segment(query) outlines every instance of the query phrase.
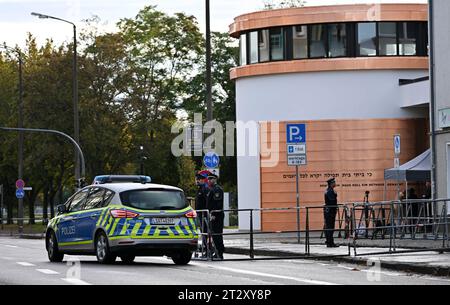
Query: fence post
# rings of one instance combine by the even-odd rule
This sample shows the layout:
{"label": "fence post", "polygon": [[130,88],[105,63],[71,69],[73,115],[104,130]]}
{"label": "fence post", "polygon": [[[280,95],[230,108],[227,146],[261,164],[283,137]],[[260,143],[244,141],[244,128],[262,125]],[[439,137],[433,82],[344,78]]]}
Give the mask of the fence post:
{"label": "fence post", "polygon": [[352,217],[353,235],[353,241],[354,255],[357,256],[356,240],[357,236],[357,232],[358,230],[356,224],[356,216],[355,209],[356,211],[355,205],[353,205],[352,212]]}
{"label": "fence post", "polygon": [[445,226],[445,237],[441,239],[443,239],[443,244],[444,244],[442,248],[446,248],[445,243],[446,239],[447,241],[447,248],[448,246],[448,214],[447,201],[448,200],[444,201],[444,212],[445,222],[444,220]]}
{"label": "fence post", "polygon": [[352,230],[351,217],[347,206],[344,207],[345,215],[345,223],[346,221],[345,227],[346,233],[345,231],[348,247],[348,256],[351,256],[351,242],[350,244],[351,238],[351,232]]}
{"label": "fence post", "polygon": [[208,231],[207,240],[207,250],[206,248],[207,254],[207,259],[208,261],[212,261],[212,253],[211,249],[212,241],[212,236],[211,232],[210,219],[211,218],[210,211],[207,211],[207,227]]}
{"label": "fence post", "polygon": [[305,253],[308,257],[310,254],[310,238],[309,215],[309,209],[310,208],[306,207],[306,226],[305,231],[306,229],[305,244]]}
{"label": "fence post", "polygon": [[254,231],[253,224],[253,210],[254,209],[250,210],[250,258],[253,259],[254,259],[254,234],[253,229]]}

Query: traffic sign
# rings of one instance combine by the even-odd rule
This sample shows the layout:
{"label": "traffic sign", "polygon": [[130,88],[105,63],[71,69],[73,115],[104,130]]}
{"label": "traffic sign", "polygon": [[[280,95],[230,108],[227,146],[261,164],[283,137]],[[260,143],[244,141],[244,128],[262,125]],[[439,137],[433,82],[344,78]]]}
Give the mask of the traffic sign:
{"label": "traffic sign", "polygon": [[16,188],[19,189],[23,189],[25,187],[25,183],[24,180],[20,179],[16,181]]}
{"label": "traffic sign", "polygon": [[287,147],[287,151],[288,155],[295,155],[302,154],[306,154],[306,144],[288,144]]}
{"label": "traffic sign", "polygon": [[306,124],[289,124],[286,127],[287,144],[297,144],[306,143]]}
{"label": "traffic sign", "polygon": [[208,152],[204,157],[203,162],[205,167],[210,168],[218,168],[220,163],[220,158],[218,154],[213,152]]}
{"label": "traffic sign", "polygon": [[24,187],[23,190],[26,191],[31,191],[34,189],[31,187]]}
{"label": "traffic sign", "polygon": [[22,189],[17,189],[16,194],[17,199],[23,199],[25,196],[25,191]]}
{"label": "traffic sign", "polygon": [[394,158],[394,168],[398,169],[400,166],[400,159],[398,158]]}
{"label": "traffic sign", "polygon": [[288,166],[296,166],[307,165],[307,159],[306,155],[291,155],[289,156],[288,157]]}
{"label": "traffic sign", "polygon": [[394,138],[394,151],[396,156],[399,156],[401,153],[401,136],[399,135],[395,135]]}

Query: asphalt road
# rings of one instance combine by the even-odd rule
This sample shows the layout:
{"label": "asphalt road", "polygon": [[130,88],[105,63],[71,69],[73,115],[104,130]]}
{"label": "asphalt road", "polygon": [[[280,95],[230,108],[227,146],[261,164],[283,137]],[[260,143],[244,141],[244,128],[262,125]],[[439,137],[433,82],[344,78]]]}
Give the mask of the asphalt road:
{"label": "asphalt road", "polygon": [[[97,263],[95,257],[83,256],[78,257],[66,256],[65,262],[57,264],[48,262],[43,240],[31,240],[0,238],[0,284],[69,285],[109,285],[113,284],[128,285],[142,284],[159,285],[203,285],[219,284],[224,285],[276,285],[280,284],[301,285],[331,285],[335,284],[354,285],[374,284],[385,285],[450,285],[450,278],[442,278],[410,274],[350,265],[331,262],[327,263],[307,260],[257,261],[200,262],[194,260],[189,266],[175,266],[168,258],[137,258],[136,263],[129,265],[122,264],[119,259],[115,265],[104,266]],[[235,255],[225,255],[229,258],[240,258]]]}

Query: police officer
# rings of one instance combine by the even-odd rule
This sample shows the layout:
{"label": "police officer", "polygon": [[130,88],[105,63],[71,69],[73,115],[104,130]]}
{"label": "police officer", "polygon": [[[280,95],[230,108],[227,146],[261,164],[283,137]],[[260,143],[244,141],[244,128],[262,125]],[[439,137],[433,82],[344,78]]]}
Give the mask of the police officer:
{"label": "police officer", "polygon": [[[211,172],[209,176],[208,175],[209,190],[207,198],[207,209],[211,212],[210,221],[210,226],[211,232],[219,235],[213,235],[213,240],[215,248],[215,253],[214,258],[218,259],[223,260],[223,254],[225,249],[222,235],[223,231],[224,223],[224,211],[223,213],[224,205],[224,193],[222,188],[217,184],[218,176]],[[214,211],[220,211],[218,212],[212,212]]]}
{"label": "police officer", "polygon": [[[196,210],[207,210],[207,196],[209,191],[208,182],[208,175],[211,173],[208,171],[199,171],[196,175],[196,181],[197,191],[195,200],[196,206]],[[205,220],[206,218],[206,212],[199,212],[198,215],[199,224],[201,229],[202,237],[202,250],[206,249],[207,239],[209,238],[205,235],[208,231],[208,226]],[[206,255],[203,252],[202,255]]]}
{"label": "police officer", "polygon": [[325,231],[326,240],[326,244],[328,248],[334,248],[339,247],[334,242],[334,234],[336,218],[338,206],[337,198],[338,196],[335,190],[336,186],[336,182],[335,178],[327,180],[328,187],[325,193],[325,203],[324,214],[326,233]]}

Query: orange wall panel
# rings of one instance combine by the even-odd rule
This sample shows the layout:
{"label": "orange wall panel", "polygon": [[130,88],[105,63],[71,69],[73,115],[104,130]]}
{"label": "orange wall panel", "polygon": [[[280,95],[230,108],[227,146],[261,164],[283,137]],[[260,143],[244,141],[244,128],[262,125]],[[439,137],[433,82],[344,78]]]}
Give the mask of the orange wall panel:
{"label": "orange wall panel", "polygon": [[[300,168],[300,196],[301,206],[314,206],[323,205],[326,182],[330,177],[336,177],[339,203],[359,202],[363,201],[366,190],[371,192],[370,201],[380,201],[384,199],[384,170],[393,167],[394,163],[393,138],[394,134],[402,134],[402,145],[401,164],[405,163],[426,150],[429,146],[427,135],[427,119],[375,119],[373,120],[346,120],[314,121],[298,122],[307,124],[307,151],[308,165]],[[271,145],[278,141],[280,149],[280,159],[276,167],[261,167],[261,208],[268,208],[296,207],[296,190],[295,167],[287,166],[285,124],[297,122],[282,122],[278,133],[272,133],[269,128],[266,134],[261,134],[261,141]],[[296,230],[296,211],[285,211],[283,212],[268,212],[262,213],[262,230]],[[323,227],[322,210],[314,210],[310,218],[311,226],[316,229]],[[396,182],[388,182],[388,199],[395,199]],[[302,211],[302,221],[304,229],[305,217]],[[261,164],[266,158],[261,155]]]}

